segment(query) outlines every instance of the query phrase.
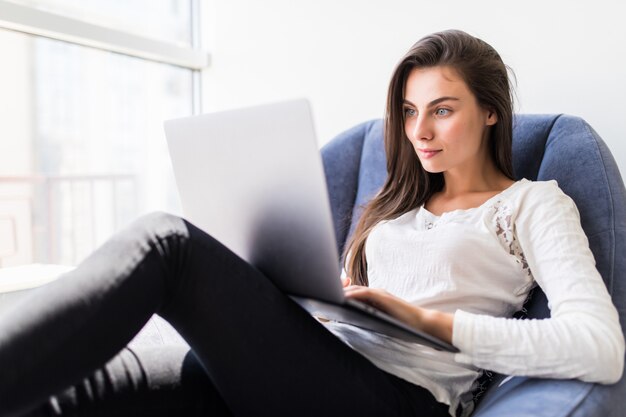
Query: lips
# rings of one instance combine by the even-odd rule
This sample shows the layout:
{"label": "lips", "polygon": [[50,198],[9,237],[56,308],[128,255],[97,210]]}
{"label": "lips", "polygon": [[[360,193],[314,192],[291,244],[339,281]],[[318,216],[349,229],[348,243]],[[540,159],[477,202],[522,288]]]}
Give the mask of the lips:
{"label": "lips", "polygon": [[441,150],[429,149],[418,149],[419,153],[425,158],[430,158],[441,152]]}

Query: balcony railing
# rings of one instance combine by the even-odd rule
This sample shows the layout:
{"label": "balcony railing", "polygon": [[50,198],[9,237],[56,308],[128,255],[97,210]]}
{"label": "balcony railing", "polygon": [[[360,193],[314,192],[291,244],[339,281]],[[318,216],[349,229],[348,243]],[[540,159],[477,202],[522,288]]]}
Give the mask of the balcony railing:
{"label": "balcony railing", "polygon": [[124,223],[136,215],[138,209],[137,192],[137,176],[127,174],[108,174],[106,175],[56,175],[0,176],[0,245],[0,266],[16,265],[24,263],[39,262],[62,264],[75,264]]}

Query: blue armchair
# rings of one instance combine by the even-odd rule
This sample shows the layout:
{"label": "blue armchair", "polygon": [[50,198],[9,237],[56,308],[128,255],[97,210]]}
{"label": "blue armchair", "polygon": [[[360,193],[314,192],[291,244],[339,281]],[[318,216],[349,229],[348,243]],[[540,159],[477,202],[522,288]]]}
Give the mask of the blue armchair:
{"label": "blue armchair", "polygon": [[[516,115],[514,123],[513,152],[515,177],[536,180],[555,179],[563,191],[575,200],[580,213],[582,225],[586,233],[599,270],[617,307],[622,325],[626,322],[626,214],[626,191],[617,166],[607,146],[593,129],[582,119],[565,115]],[[485,393],[478,400],[474,417],[519,417],[523,416],[570,417],[617,417],[626,415],[626,377],[613,386],[587,383],[576,380],[556,380],[496,375]],[[361,213],[361,207],[381,188],[386,176],[386,167],[381,120],[374,120],[359,125],[341,134],[321,149],[333,213],[338,248],[342,250]],[[550,315],[545,296],[538,287],[526,307],[530,318],[544,318]]]}

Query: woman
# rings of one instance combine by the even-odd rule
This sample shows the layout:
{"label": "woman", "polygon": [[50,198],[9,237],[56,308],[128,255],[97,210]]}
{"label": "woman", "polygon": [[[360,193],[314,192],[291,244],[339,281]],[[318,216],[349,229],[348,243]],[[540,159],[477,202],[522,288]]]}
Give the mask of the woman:
{"label": "woman", "polygon": [[[72,272],[34,294],[25,305],[0,319],[0,416],[13,416],[43,413],[47,407],[38,407],[47,397],[86,376],[121,350],[155,311],[170,322],[188,342],[209,378],[203,395],[210,397],[214,415],[293,415],[426,416],[467,415],[472,411],[471,393],[482,368],[505,373],[612,383],[621,377],[625,345],[615,309],[595,267],[574,203],[552,182],[513,181],[511,163],[511,101],[506,68],[491,46],[460,31],[445,31],[418,40],[396,68],[390,84],[385,125],[389,177],[379,194],[368,204],[346,250],[346,295],[375,305],[403,321],[457,345],[461,354],[443,353],[339,323],[319,323],[291,301],[265,277],[212,238],[182,219],[160,213],[145,217],[111,239]],[[540,284],[551,301],[552,317],[541,322],[506,319],[520,309],[533,285]],[[121,408],[117,415],[138,411]]]}

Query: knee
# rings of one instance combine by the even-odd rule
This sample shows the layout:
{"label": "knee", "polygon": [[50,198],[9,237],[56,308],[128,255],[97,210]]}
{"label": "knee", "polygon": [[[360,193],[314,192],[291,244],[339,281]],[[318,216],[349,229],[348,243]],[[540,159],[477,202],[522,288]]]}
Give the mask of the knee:
{"label": "knee", "polygon": [[160,211],[156,211],[145,215],[139,218],[132,224],[131,228],[141,235],[146,235],[149,237],[165,238],[174,235],[184,237],[188,237],[188,230],[182,218],[172,214]]}
{"label": "knee", "polygon": [[189,238],[189,233],[185,223],[180,217],[164,212],[155,212],[140,217],[118,232],[114,235],[103,245],[102,249],[109,254],[109,258],[119,256],[123,258],[141,259],[156,246],[161,246],[168,241],[184,243]]}

